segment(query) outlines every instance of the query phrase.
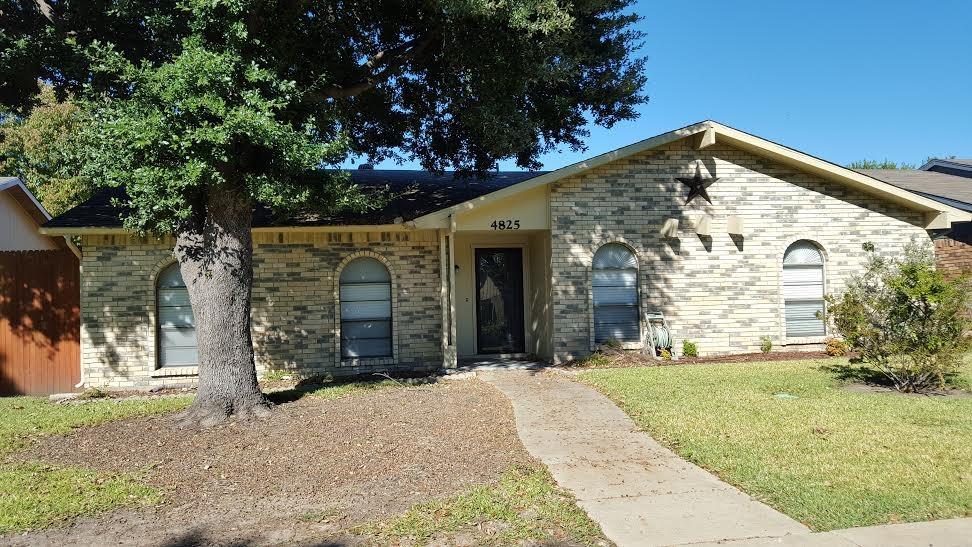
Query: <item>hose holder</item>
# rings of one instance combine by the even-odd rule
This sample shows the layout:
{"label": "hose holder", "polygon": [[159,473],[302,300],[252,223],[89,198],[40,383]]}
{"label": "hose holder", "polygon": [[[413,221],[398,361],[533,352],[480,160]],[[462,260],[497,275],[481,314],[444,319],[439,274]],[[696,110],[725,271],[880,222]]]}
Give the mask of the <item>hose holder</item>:
{"label": "hose holder", "polygon": [[670,350],[673,344],[671,332],[663,313],[659,311],[650,311],[645,313],[645,321],[648,340],[648,347],[652,348],[653,352],[656,354],[663,350]]}

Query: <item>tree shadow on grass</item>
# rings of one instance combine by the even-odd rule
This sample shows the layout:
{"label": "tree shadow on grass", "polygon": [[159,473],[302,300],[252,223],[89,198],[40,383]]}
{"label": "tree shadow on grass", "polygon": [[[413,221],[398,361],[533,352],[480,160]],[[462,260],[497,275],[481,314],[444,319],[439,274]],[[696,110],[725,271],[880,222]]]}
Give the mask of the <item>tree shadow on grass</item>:
{"label": "tree shadow on grass", "polygon": [[[830,364],[820,366],[818,370],[832,374],[838,381],[848,384],[861,384],[876,387],[896,389],[892,380],[886,375],[880,371],[863,364],[858,360],[854,359],[847,363]],[[950,389],[962,391],[972,391],[968,383],[959,372],[955,371],[944,374],[946,390]],[[930,389],[925,392],[937,392],[937,389]]]}
{"label": "tree shadow on grass", "polygon": [[893,387],[893,384],[889,378],[879,371],[862,364],[859,361],[853,360],[848,363],[840,363],[823,365],[819,367],[819,370],[831,374],[839,381],[843,383],[855,383],[885,387]]}

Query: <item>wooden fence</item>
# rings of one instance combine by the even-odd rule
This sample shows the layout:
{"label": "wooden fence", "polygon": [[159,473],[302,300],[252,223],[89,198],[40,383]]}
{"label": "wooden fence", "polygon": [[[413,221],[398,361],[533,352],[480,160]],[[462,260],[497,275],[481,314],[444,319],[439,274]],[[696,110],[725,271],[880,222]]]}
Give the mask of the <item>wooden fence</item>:
{"label": "wooden fence", "polygon": [[0,395],[12,395],[25,394],[38,395],[73,391],[80,378],[80,304],[79,266],[77,257],[70,250],[0,252]]}

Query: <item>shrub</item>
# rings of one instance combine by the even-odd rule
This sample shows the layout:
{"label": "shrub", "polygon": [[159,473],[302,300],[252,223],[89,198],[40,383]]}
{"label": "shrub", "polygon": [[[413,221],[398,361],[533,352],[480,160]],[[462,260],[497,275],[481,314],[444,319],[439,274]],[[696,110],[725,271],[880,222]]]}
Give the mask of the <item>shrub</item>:
{"label": "shrub", "polygon": [[836,338],[828,338],[826,341],[825,353],[830,356],[837,357],[844,356],[848,351],[848,347],[847,343],[840,339]]}
{"label": "shrub", "polygon": [[760,348],[763,353],[769,353],[772,349],[773,343],[770,337],[765,336],[761,338],[761,343]]}
{"label": "shrub", "polygon": [[685,357],[698,357],[698,348],[696,343],[688,340],[684,340],[682,347],[682,355]]}
{"label": "shrub", "polygon": [[944,385],[945,378],[957,369],[961,361],[961,352],[968,346],[964,334],[968,325],[962,314],[969,300],[969,287],[964,278],[949,281],[934,266],[934,258],[928,250],[911,243],[905,250],[903,257],[897,260],[882,259],[868,249],[868,267],[864,273],[851,279],[844,293],[838,297],[828,296],[829,314],[836,331],[843,336],[849,347],[858,353],[863,363],[874,368],[887,377],[897,390],[908,392],[916,392]]}
{"label": "shrub", "polygon": [[662,348],[659,353],[660,358],[664,360],[671,360],[672,358],[671,350],[666,348]]}

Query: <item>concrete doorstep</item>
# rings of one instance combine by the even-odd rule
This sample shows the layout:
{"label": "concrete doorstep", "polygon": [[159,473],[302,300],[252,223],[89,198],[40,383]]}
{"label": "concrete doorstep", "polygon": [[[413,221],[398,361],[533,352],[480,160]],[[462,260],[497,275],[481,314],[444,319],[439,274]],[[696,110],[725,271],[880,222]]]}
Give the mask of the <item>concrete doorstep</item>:
{"label": "concrete doorstep", "polygon": [[725,483],[707,471],[684,460],[638,429],[632,420],[603,395],[586,386],[564,378],[527,371],[482,372],[478,376],[496,386],[512,401],[518,433],[528,451],[547,466],[557,483],[573,493],[580,505],[601,527],[606,536],[619,546],[734,545],[909,546],[972,546],[972,519],[880,526],[812,534],[807,527]]}

